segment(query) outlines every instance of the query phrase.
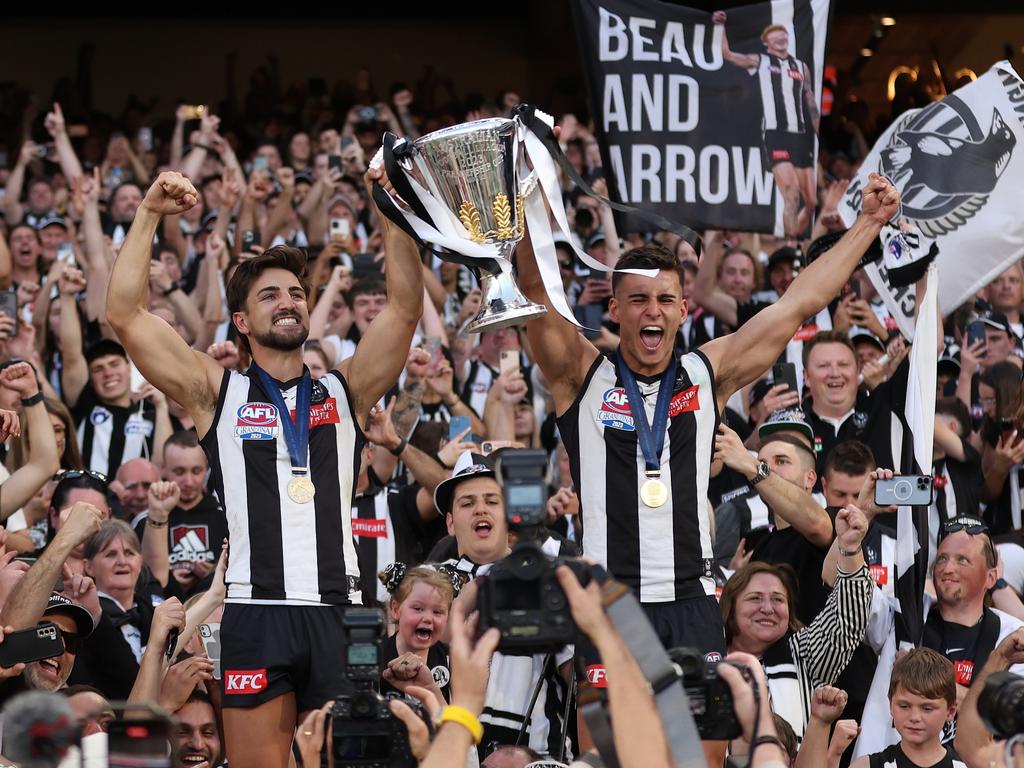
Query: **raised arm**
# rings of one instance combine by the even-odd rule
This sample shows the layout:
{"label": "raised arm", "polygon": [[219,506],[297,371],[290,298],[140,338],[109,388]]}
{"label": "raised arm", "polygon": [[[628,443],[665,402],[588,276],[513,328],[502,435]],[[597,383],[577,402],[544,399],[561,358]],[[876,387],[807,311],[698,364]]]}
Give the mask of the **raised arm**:
{"label": "raised arm", "polygon": [[[27,461],[13,473],[3,485],[3,492],[0,496],[0,521],[9,515],[26,504],[45,483],[52,477],[59,467],[59,456],[54,432],[41,396],[37,401],[24,407],[27,427],[31,435]],[[15,391],[23,401],[40,395],[35,372],[29,363],[21,361],[0,371],[0,379],[5,387]]]}
{"label": "raised arm", "polygon": [[718,286],[718,273],[725,251],[722,233],[716,231],[707,233],[704,242],[704,247],[698,267],[698,271],[693,290],[693,300],[724,323],[734,328],[738,325],[738,305],[735,299]]}
{"label": "raised arm", "polygon": [[851,228],[836,245],[802,272],[779,300],[742,325],[736,332],[711,341],[702,348],[716,372],[717,394],[720,407],[724,407],[730,396],[768,368],[779,356],[802,322],[824,308],[839,292],[859,263],[861,256],[879,234],[881,227],[898,211],[899,195],[890,182],[878,174],[872,174],[864,191],[861,213]]}
{"label": "raised arm", "polygon": [[80,270],[70,267],[65,267],[58,280],[59,299],[61,308],[59,328],[62,358],[62,368],[61,375],[62,391],[65,402],[72,407],[76,404],[88,381],[88,369],[83,350],[83,338],[81,324],[77,306],[77,293],[86,287],[86,281]]}
{"label": "raised arm", "polygon": [[24,209],[20,202],[28,165],[36,158],[37,145],[28,138],[20,147],[18,158],[8,178],[5,188],[5,194],[3,200],[3,210],[5,219],[8,223],[8,227],[21,220],[24,214]]}
{"label": "raised arm", "polygon": [[547,307],[546,314],[527,323],[527,336],[536,361],[548,382],[554,399],[557,413],[563,413],[574,401],[590,368],[600,353],[580,332],[577,327],[561,316],[550,302],[537,265],[534,251],[528,235],[517,245],[516,254],[519,287],[529,300]]}
{"label": "raised arm", "polygon": [[107,319],[145,379],[186,408],[193,417],[200,435],[204,434],[211,424],[218,390],[224,371],[217,363],[202,352],[195,351],[163,320],[148,311],[147,304],[152,242],[161,218],[164,214],[181,213],[197,203],[196,190],[188,179],[174,171],[161,174],[145,195],[113,267],[107,298]]}
{"label": "raised arm", "polygon": [[[832,524],[827,512],[802,488],[773,472],[753,487],[775,515],[785,521],[815,546],[825,549],[832,543]],[[744,476],[749,482],[758,474],[758,461],[745,447],[736,432],[721,423],[715,445],[715,459],[720,459],[730,468]]]}
{"label": "raised arm", "polygon": [[[385,271],[388,298],[386,306],[375,318],[360,341],[352,358],[341,365],[341,369],[354,395],[355,415],[364,423],[371,407],[395,384],[404,366],[416,327],[422,314],[423,290],[422,270],[417,247],[414,241],[399,228],[382,219],[385,233]],[[370,169],[363,178],[369,188],[376,181],[387,182],[382,169]]]}
{"label": "raised arm", "polygon": [[46,115],[44,126],[54,141],[60,167],[66,179],[71,182],[83,174],[82,166],[71,144],[66,128],[65,120],[59,103],[54,103],[52,111]]}
{"label": "raised arm", "polygon": [[714,25],[721,27],[722,41],[722,52],[724,60],[739,67],[749,70],[757,67],[759,63],[759,54],[745,54],[732,51],[729,46],[727,38],[725,26],[727,19],[725,11],[715,11],[712,16],[712,21]]}

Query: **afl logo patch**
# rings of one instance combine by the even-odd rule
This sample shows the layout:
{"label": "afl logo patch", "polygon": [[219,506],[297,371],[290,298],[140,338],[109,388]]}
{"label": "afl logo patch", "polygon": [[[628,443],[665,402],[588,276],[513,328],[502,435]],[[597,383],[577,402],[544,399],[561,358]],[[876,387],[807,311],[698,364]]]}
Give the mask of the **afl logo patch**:
{"label": "afl logo patch", "polygon": [[636,431],[631,414],[627,395],[624,389],[620,387],[615,387],[605,391],[602,398],[602,403],[597,414],[597,420],[606,427],[628,431]]}
{"label": "afl logo patch", "polygon": [[706,662],[715,663],[721,662],[722,658],[722,654],[716,651],[712,651],[705,654],[704,658]]}
{"label": "afl logo patch", "polygon": [[273,404],[259,402],[248,402],[238,408],[236,423],[234,431],[235,436],[243,440],[269,440],[276,439],[279,430],[278,421],[278,410]]}

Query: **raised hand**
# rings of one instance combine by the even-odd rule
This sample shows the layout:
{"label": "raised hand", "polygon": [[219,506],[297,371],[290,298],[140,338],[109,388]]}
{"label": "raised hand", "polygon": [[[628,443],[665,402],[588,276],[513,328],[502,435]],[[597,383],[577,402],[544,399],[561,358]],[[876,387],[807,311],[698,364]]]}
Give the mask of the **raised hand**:
{"label": "raised hand", "polygon": [[151,484],[148,494],[148,504],[149,518],[156,523],[165,523],[168,519],[171,512],[178,504],[180,497],[180,489],[177,483],[172,481],[159,481]]}
{"label": "raised hand", "polygon": [[74,267],[66,266],[58,279],[58,290],[61,295],[76,295],[85,289],[86,285],[86,280],[82,271]]}
{"label": "raised hand", "polygon": [[22,399],[28,398],[40,391],[34,368],[28,362],[20,362],[11,365],[0,371],[0,380],[7,387],[17,392]]}
{"label": "raised hand", "polygon": [[160,687],[159,703],[167,711],[174,712],[181,708],[198,685],[213,679],[213,662],[206,658],[194,656],[170,666],[166,673]]}
{"label": "raised hand", "polygon": [[150,646],[154,644],[162,651],[172,630],[182,631],[185,627],[186,613],[182,603],[176,598],[169,598],[155,608],[150,630],[149,642]]}
{"label": "raised hand", "polygon": [[67,517],[63,522],[56,536],[67,539],[71,544],[72,548],[77,545],[83,543],[98,531],[105,517],[103,512],[97,507],[85,502],[76,502],[71,508]]}
{"label": "raised hand", "polygon": [[223,367],[230,370],[236,368],[240,360],[239,351],[234,342],[230,341],[225,341],[212,344],[207,350],[207,354],[209,355]]}
{"label": "raised hand", "polygon": [[140,206],[160,215],[171,215],[183,213],[198,204],[198,194],[196,189],[188,178],[178,172],[166,171],[159,175],[146,194]]}
{"label": "raised hand", "polygon": [[821,686],[814,691],[811,704],[811,717],[829,725],[838,720],[845,708],[848,700],[847,692],[831,686]]}
{"label": "raised hand", "polygon": [[894,185],[887,178],[875,173],[870,173],[868,183],[863,192],[861,213],[880,225],[887,224],[899,210],[900,196]]}
{"label": "raised hand", "polygon": [[65,121],[60,104],[55,102],[53,105],[53,110],[46,115],[44,122],[44,126],[51,137],[55,139],[66,132],[66,128]]}
{"label": "raised hand", "polygon": [[395,429],[392,419],[392,414],[397,398],[392,397],[385,409],[376,404],[371,410],[369,417],[369,427],[365,433],[367,438],[371,443],[390,449],[397,448],[401,442],[401,438]]}
{"label": "raised hand", "polygon": [[848,551],[859,550],[868,528],[868,522],[864,513],[857,507],[851,504],[839,511],[836,517],[835,526],[836,535],[840,548]]}

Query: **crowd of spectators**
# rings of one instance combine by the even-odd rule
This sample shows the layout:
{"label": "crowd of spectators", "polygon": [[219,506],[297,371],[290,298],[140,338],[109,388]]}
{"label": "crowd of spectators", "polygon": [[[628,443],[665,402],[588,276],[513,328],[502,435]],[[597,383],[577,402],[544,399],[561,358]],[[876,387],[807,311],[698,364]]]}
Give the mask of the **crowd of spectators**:
{"label": "crowd of spectators", "polygon": [[[506,115],[520,94],[459,98],[450,80],[436,72],[378,94],[363,70],[349,89],[281,84],[273,61],[253,72],[250,92],[213,106],[131,101],[118,118],[92,112],[69,81],[58,88],[59,101],[27,100],[15,118],[0,179],[0,459],[0,624],[5,635],[51,620],[63,630],[63,655],[0,670],[0,703],[26,692],[59,692],[84,736],[108,729],[111,700],[152,701],[175,715],[174,752],[186,765],[224,765],[216,631],[225,597],[228,526],[221,502],[208,486],[208,461],[189,415],[139,374],[107,322],[106,293],[113,263],[149,186],[161,171],[178,171],[194,183],[200,202],[181,215],[165,217],[152,248],[148,308],[227,370],[244,370],[250,360],[228,313],[225,287],[238,265],[279,244],[306,252],[310,327],[303,358],[315,379],[345,361],[386,303],[381,220],[362,178],[385,130],[412,138],[468,119]],[[953,741],[969,766],[1003,759],[974,710],[980,680],[998,670],[1024,671],[1024,528],[1021,517],[1024,452],[1024,266],[1015,262],[945,322],[935,428],[927,648],[909,652],[891,669],[875,668],[894,621],[895,509],[875,504],[875,482],[892,477],[891,420],[906,393],[909,348],[863,271],[792,339],[783,358],[796,372],[795,391],[770,371],[732,397],[719,422],[708,502],[715,510],[714,570],[730,659],[754,670],[747,678],[725,664],[720,674],[734,693],[743,733],[728,749],[743,755],[759,733],[753,765],[848,765],[859,733],[896,730],[904,765],[954,765]],[[469,336],[464,329],[481,309],[481,293],[468,269],[423,250],[424,311],[404,372],[369,422],[351,509],[363,604],[385,607],[390,625],[381,689],[412,693],[431,711],[449,702],[480,717],[487,730],[478,756],[483,766],[518,766],[587,752],[572,711],[572,649],[547,657],[494,656],[497,638],[472,632],[473,578],[507,553],[510,537],[495,471],[478,456],[519,447],[544,448],[550,459],[546,552],[576,555],[586,521],[555,421],[554,402],[522,330],[514,327]],[[602,320],[593,342],[606,355],[615,352],[619,330],[607,312],[613,281],[582,266],[569,242],[612,267],[632,247],[655,244],[675,256],[689,313],[675,341],[684,352],[729,333],[783,295],[803,266],[810,241],[840,226],[835,207],[879,127],[857,101],[846,100],[823,122],[818,216],[811,238],[798,241],[735,231],[706,232],[702,257],[671,232],[619,231],[609,206],[563,179],[565,209],[573,229],[557,246],[562,283],[571,304]],[[603,613],[597,585],[583,589],[567,571],[560,574],[578,625],[602,654],[618,757],[622,766],[672,765],[650,691],[621,637]],[[470,728],[440,728],[433,739],[412,709],[393,704],[422,766],[463,765],[475,738]],[[592,123],[583,114],[557,116],[568,163],[601,194],[607,192]],[[314,765],[329,729],[329,702],[298,727],[295,752]],[[16,708],[5,714],[1,752],[30,764]],[[893,702],[881,715],[867,703],[878,676]],[[967,343],[970,322],[981,322],[985,338]],[[473,505],[476,497],[491,499],[483,515]]]}

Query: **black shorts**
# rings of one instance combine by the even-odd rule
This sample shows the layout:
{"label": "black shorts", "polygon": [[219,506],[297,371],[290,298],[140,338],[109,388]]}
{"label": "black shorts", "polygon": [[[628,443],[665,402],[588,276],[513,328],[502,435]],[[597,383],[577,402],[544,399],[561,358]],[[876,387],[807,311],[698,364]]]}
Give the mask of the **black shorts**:
{"label": "black shorts", "polygon": [[[712,595],[668,602],[640,604],[663,646],[667,649],[686,647],[696,649],[709,661],[720,661],[726,654],[724,627],[718,602]],[[599,659],[596,649],[587,638],[583,637],[576,645],[576,654],[582,658],[588,679],[595,688],[605,688],[604,668]]]}
{"label": "black shorts", "polygon": [[289,692],[294,692],[298,712],[321,707],[325,702],[352,689],[344,674],[344,643],[343,620],[345,606],[317,606],[257,605],[229,603],[225,605],[220,631],[223,705],[227,707],[253,707]]}
{"label": "black shorts", "polygon": [[772,168],[776,165],[785,162],[791,163],[798,168],[808,168],[813,167],[814,134],[809,132],[797,133],[775,130],[765,130],[763,136],[764,147],[768,166]]}

